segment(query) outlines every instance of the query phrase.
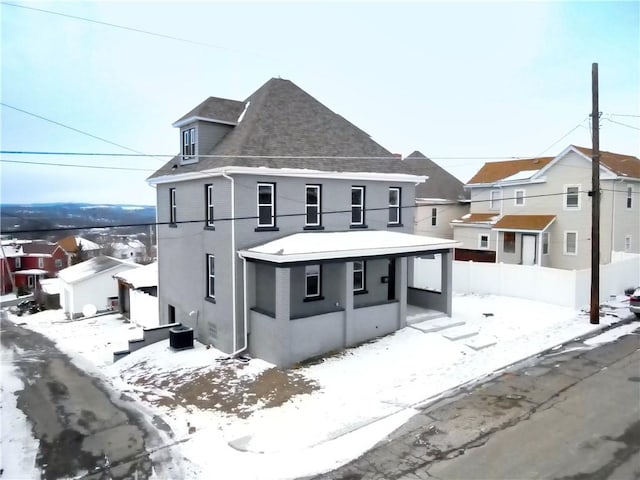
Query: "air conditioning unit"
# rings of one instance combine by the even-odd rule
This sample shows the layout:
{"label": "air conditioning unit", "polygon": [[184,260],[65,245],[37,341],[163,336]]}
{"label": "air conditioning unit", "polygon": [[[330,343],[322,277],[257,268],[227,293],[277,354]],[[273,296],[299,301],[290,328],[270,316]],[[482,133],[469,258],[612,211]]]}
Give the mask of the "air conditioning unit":
{"label": "air conditioning unit", "polygon": [[194,347],[194,340],[193,329],[189,327],[183,326],[179,326],[175,327],[172,327],[169,332],[170,347],[175,350],[180,350],[192,348]]}

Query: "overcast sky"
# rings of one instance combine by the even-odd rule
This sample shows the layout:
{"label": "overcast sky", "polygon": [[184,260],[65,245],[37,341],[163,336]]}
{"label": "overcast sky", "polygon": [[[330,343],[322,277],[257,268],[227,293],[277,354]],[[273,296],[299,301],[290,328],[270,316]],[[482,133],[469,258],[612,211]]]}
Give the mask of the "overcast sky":
{"label": "overcast sky", "polygon": [[[271,77],[288,78],[328,107],[364,130],[387,149],[405,156],[418,149],[466,183],[484,161],[483,157],[500,158],[559,154],[569,143],[591,147],[588,118],[591,108],[591,64],[598,61],[600,73],[601,149],[640,156],[640,2],[389,3],[306,3],[34,2],[1,5],[2,112],[1,143],[3,151],[127,153],[131,152],[5,106],[15,107],[146,154],[171,155],[179,152],[179,133],[171,124],[210,95],[243,101]],[[155,192],[144,180],[167,159],[144,157],[96,157],[61,155],[18,155],[2,153],[2,203],[72,202],[155,204]],[[130,168],[142,171],[101,169],[10,163],[15,161]],[[70,15],[192,41],[183,41],[80,20]],[[54,15],[33,8],[70,16]]]}

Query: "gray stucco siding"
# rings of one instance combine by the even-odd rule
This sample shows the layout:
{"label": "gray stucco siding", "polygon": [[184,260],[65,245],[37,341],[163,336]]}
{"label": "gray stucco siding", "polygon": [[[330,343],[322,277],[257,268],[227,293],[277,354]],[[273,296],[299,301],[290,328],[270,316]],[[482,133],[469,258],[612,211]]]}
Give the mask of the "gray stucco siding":
{"label": "gray stucco siding", "polygon": [[365,273],[366,278],[365,285],[365,293],[358,293],[354,292],[354,307],[356,308],[368,305],[377,304],[388,300],[388,283],[382,283],[382,277],[388,277],[389,271],[389,259],[366,260]]}
{"label": "gray stucco siding", "polygon": [[398,301],[369,307],[356,308],[353,312],[352,327],[352,340],[353,344],[359,343],[381,336],[388,334],[398,329],[399,305]]}
{"label": "gray stucco siding", "polygon": [[290,324],[291,332],[291,356],[290,361],[292,363],[344,348],[344,329],[345,315],[344,311],[337,311],[316,316],[292,320]]}

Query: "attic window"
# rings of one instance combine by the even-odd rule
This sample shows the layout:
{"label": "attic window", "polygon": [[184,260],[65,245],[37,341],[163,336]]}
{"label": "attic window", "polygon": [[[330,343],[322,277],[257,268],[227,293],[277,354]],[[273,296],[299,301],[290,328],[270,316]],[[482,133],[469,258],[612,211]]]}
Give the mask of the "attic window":
{"label": "attic window", "polygon": [[183,139],[182,152],[182,156],[183,161],[194,157],[196,153],[196,139],[195,128],[190,128],[183,130],[182,135]]}

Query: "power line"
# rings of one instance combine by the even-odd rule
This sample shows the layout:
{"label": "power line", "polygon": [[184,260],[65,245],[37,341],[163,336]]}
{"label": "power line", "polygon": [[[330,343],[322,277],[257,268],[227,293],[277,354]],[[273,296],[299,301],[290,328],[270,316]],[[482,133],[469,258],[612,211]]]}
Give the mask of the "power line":
{"label": "power line", "polygon": [[538,157],[563,140],[576,130],[581,127],[582,127],[584,122],[588,119],[588,116],[583,119],[583,120],[553,143],[539,153],[539,154],[535,156]]}
{"label": "power line", "polygon": [[624,123],[616,121],[610,118],[605,119],[605,120],[612,123],[630,128],[636,130],[640,130],[640,128]]}
{"label": "power line", "polygon": [[12,160],[0,159],[0,162],[5,163],[36,165],[46,166],[65,167],[85,168],[92,169],[110,170],[131,171],[152,172],[159,171],[156,169],[146,169],[130,167],[103,166],[101,165],[87,165],[67,164],[63,163],[41,162],[34,161]]}
{"label": "power line", "polygon": [[619,114],[612,113],[608,114],[611,116],[624,117],[629,117],[640,118],[640,115],[628,114]]}

